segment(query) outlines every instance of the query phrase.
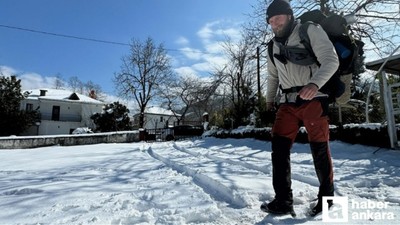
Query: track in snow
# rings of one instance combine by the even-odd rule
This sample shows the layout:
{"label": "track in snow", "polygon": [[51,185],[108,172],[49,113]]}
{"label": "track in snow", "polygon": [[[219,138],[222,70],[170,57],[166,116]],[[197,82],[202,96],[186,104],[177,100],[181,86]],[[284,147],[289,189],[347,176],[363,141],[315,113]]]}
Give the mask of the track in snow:
{"label": "track in snow", "polygon": [[243,208],[248,205],[244,198],[237,193],[224,185],[218,181],[200,173],[197,171],[166,158],[154,152],[151,147],[147,151],[150,156],[156,159],[161,161],[171,168],[184,175],[192,177],[195,184],[202,188],[204,191],[210,195],[216,200],[228,203],[230,207],[235,208]]}

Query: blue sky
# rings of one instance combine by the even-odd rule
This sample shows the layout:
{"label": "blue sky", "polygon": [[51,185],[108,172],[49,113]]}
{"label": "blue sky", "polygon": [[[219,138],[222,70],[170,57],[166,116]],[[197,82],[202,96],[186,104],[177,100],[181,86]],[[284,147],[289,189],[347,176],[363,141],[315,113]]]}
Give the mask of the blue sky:
{"label": "blue sky", "polygon": [[[217,43],[224,40],[226,36],[237,38],[241,29],[240,25],[250,18],[246,15],[252,12],[252,7],[257,1],[233,0],[33,0],[0,0],[0,25],[17,27],[53,33],[129,44],[132,38],[143,40],[150,36],[158,44],[163,43],[173,61],[173,67],[180,73],[191,73],[202,77],[210,72],[211,64],[223,61],[221,48]],[[51,87],[52,78],[59,74],[66,81],[72,76],[78,76],[83,82],[92,81],[100,85],[105,93],[113,96],[114,88],[112,81],[113,74],[119,71],[121,64],[121,57],[129,53],[129,46],[101,43],[42,34],[0,27],[0,65],[4,75],[17,74],[22,78],[23,89],[46,87]]]}

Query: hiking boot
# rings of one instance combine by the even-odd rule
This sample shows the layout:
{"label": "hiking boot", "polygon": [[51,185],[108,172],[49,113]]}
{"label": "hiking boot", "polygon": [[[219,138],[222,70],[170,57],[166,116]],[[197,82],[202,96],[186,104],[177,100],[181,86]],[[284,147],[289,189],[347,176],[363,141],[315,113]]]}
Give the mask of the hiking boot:
{"label": "hiking boot", "polygon": [[295,216],[292,203],[288,201],[282,201],[275,199],[272,202],[268,203],[263,203],[260,207],[262,211],[274,214],[290,214],[293,216]]}
{"label": "hiking boot", "polygon": [[[318,200],[317,204],[313,207],[309,214],[311,215],[309,216],[315,216],[320,213],[322,212],[322,199],[321,199],[319,200]],[[328,200],[327,203],[328,201],[328,209],[330,209],[333,204],[332,200]]]}

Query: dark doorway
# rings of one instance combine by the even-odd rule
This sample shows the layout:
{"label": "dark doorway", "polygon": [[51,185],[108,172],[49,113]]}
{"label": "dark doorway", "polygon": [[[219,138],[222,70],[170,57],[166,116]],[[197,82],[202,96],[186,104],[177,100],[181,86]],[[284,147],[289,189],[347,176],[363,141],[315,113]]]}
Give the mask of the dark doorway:
{"label": "dark doorway", "polygon": [[59,121],[60,117],[60,106],[53,106],[52,113],[52,120]]}

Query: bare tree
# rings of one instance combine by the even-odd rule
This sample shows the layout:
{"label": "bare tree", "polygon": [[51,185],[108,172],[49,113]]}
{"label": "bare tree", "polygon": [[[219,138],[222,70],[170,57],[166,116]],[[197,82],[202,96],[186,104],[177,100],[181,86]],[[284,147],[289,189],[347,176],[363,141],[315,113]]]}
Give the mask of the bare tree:
{"label": "bare tree", "polygon": [[[163,104],[167,106],[174,114],[178,121],[178,125],[182,121],[184,121],[188,112],[192,112],[196,109],[205,111],[207,106],[206,106],[208,101],[215,91],[219,84],[218,80],[214,81],[211,77],[209,81],[195,76],[182,76],[175,80],[171,80],[171,82],[164,86],[163,90],[160,93],[164,100]],[[196,114],[200,121],[201,115],[197,112]]]}
{"label": "bare tree", "polygon": [[155,94],[159,85],[163,84],[166,79],[172,77],[173,73],[170,65],[170,61],[162,44],[156,46],[151,38],[147,38],[146,42],[141,42],[138,40],[133,39],[131,45],[130,54],[122,58],[122,62],[121,71],[114,76],[114,80],[119,97],[120,96],[127,99],[134,99],[138,104],[140,111],[139,126],[143,128],[144,122],[144,114],[146,107],[151,100],[155,98]]}
{"label": "bare tree", "polygon": [[92,98],[100,100],[103,98],[103,92],[101,86],[89,80],[89,81],[84,84],[85,89],[85,93],[83,93],[83,94],[87,95]]}
{"label": "bare tree", "polygon": [[68,83],[69,88],[71,88],[73,92],[82,93],[83,93],[84,85],[82,81],[76,76],[73,76],[69,78]]}
{"label": "bare tree", "polygon": [[61,75],[59,74],[58,73],[55,77],[54,84],[55,89],[62,89],[60,88],[64,87],[64,83],[65,83]]}
{"label": "bare tree", "polygon": [[82,81],[76,76],[73,76],[69,78],[68,83],[68,87],[74,92],[81,94],[86,95],[98,100],[102,100],[104,98],[102,89],[100,85],[95,83],[94,82],[90,80],[85,83]]}
{"label": "bare tree", "polygon": [[227,94],[231,103],[233,108],[230,114],[233,117],[235,126],[242,125],[244,123],[255,106],[254,104],[256,98],[255,93],[258,93],[257,86],[256,65],[255,49],[252,40],[247,36],[243,35],[242,39],[239,43],[235,43],[228,39],[223,46],[229,58],[229,64],[225,67],[224,71],[220,71],[224,76],[224,85],[230,90]]}

